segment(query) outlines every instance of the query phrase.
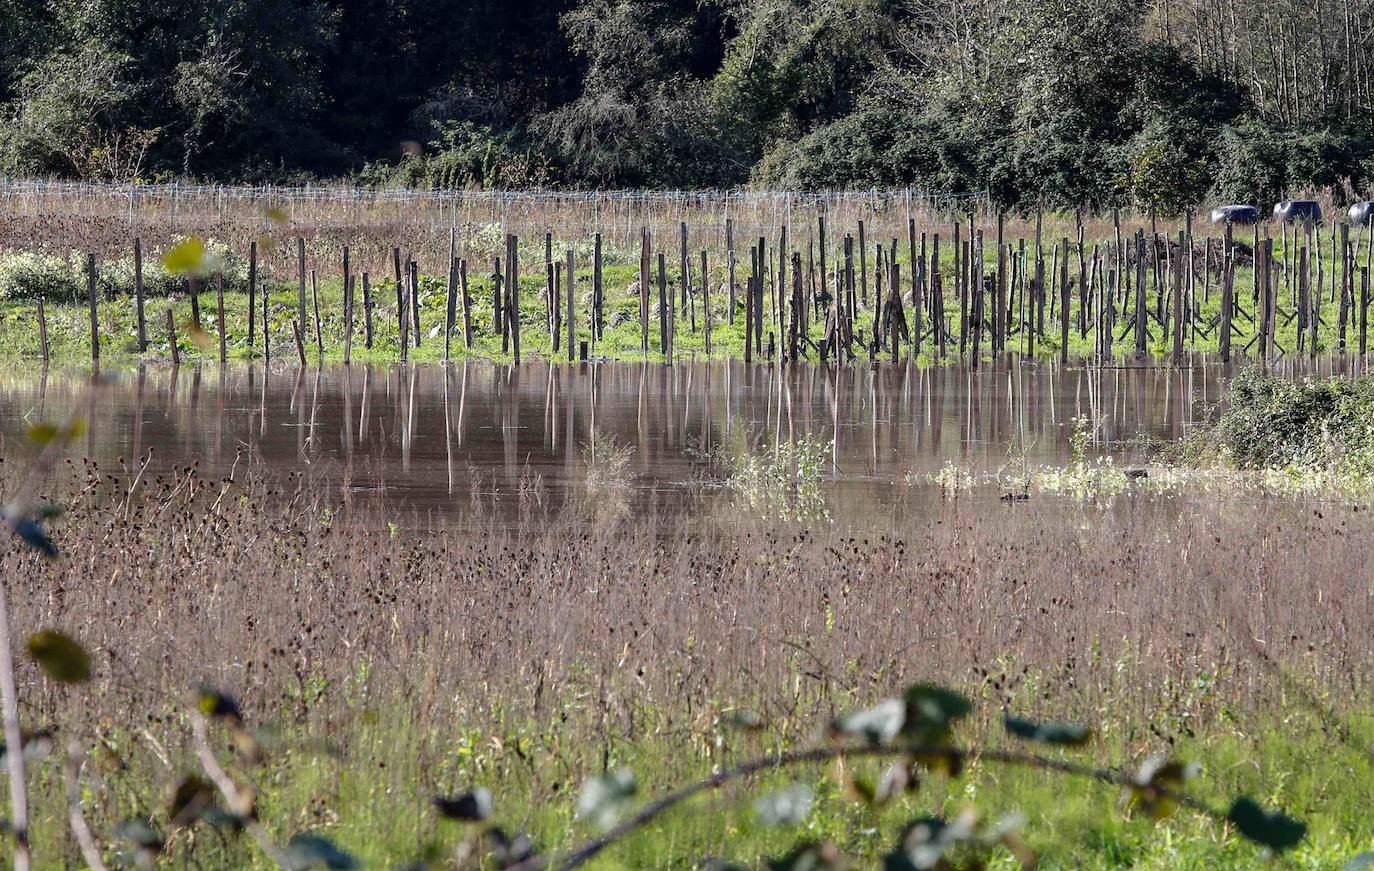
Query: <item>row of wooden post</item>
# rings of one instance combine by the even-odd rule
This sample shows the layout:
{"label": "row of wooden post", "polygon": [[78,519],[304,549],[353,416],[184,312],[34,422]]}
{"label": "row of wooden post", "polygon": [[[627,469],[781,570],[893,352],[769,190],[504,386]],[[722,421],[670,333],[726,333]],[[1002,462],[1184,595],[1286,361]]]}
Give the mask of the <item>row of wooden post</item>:
{"label": "row of wooden post", "polygon": [[[761,235],[749,249],[749,273],[744,280],[745,361],[761,356],[795,362],[814,353],[819,361],[852,360],[866,350],[871,360],[886,351],[899,360],[905,346],[918,355],[926,344],[941,359],[956,351],[978,361],[985,341],[994,353],[1007,352],[1011,341],[1031,355],[1058,311],[1059,356],[1067,362],[1071,328],[1092,339],[1093,354],[1109,360],[1115,343],[1131,335],[1136,355],[1146,354],[1155,324],[1168,339],[1173,360],[1182,361],[1186,342],[1217,332],[1219,356],[1229,361],[1241,318],[1257,324],[1250,344],[1263,358],[1290,350],[1279,340],[1280,331],[1295,321],[1294,350],[1315,353],[1325,287],[1320,225],[1300,225],[1282,230],[1289,263],[1274,260],[1274,239],[1254,229],[1252,302],[1248,313],[1233,285],[1240,248],[1231,225],[1224,226],[1218,263],[1220,315],[1206,322],[1201,315],[1191,218],[1175,240],[1139,229],[1128,243],[1114,214],[1115,240],[1087,247],[1080,221],[1075,240],[1064,237],[1051,247],[1049,288],[1039,219],[1030,255],[1022,238],[1012,245],[996,222],[996,271],[985,276],[985,232],[972,221],[952,223],[953,293],[947,294],[940,266],[940,234],[916,233],[915,220],[908,220],[906,286],[898,258],[898,239],[873,244],[873,308],[867,329],[858,316],[869,306],[869,245],[864,221],[841,241],[842,260],[829,263],[826,218],[818,216],[815,242],[808,241],[805,268],[783,225],[775,245]],[[678,300],[669,295],[665,252],[655,252],[648,229],[642,230],[638,285],[641,352],[649,354],[652,287],[657,278],[658,351],[671,362],[679,317],[698,331],[696,287],[701,291],[700,320],[707,354],[713,351],[708,251],[702,248],[696,277],[685,222],[680,227]],[[545,233],[546,323],[555,356],[563,344],[568,361],[591,356],[605,329],[601,234],[594,236],[591,306],[587,315],[590,340],[577,347],[575,265],[571,247],[561,261],[554,257],[552,233]],[[1348,327],[1358,326],[1359,353],[1366,353],[1370,262],[1356,269],[1359,239],[1352,244],[1347,224],[1330,240],[1334,269],[1330,300],[1338,296],[1338,350],[1346,351]],[[504,352],[520,362],[521,334],[519,239],[508,233],[504,253],[493,261],[492,322]],[[418,265],[392,248],[400,358],[422,345]],[[459,317],[465,347],[474,342],[467,260],[456,256],[456,230],[450,230],[443,355],[448,360]],[[316,354],[324,354],[316,272],[308,270],[304,238],[297,240],[297,315],[292,325],[298,356],[304,363],[308,326],[313,322]],[[354,276],[347,246],[342,253],[345,363],[350,361],[355,324],[355,285],[361,284],[364,347],[373,347],[373,302],[369,272]],[[141,242],[134,240],[134,283],[138,349],[148,348]],[[92,360],[99,363],[98,272],[94,254],[86,258]],[[733,324],[737,307],[734,226],[726,219],[727,319]],[[248,345],[256,345],[257,243],[253,241],[248,257]],[[215,282],[220,359],[227,356],[222,274]],[[1203,250],[1202,300],[1211,297],[1213,239],[1206,237]],[[193,330],[201,330],[200,278],[190,280]],[[261,305],[263,355],[271,355],[266,294]],[[39,300],[40,340],[45,361],[49,354],[45,308]],[[957,336],[946,296],[959,305]],[[811,339],[812,320],[824,326],[820,343]],[[168,335],[175,358],[175,327],[168,309]],[[1071,316],[1075,282],[1078,290],[1077,318]],[[1070,275],[1074,253],[1078,275]],[[1156,292],[1151,307],[1147,286]]]}

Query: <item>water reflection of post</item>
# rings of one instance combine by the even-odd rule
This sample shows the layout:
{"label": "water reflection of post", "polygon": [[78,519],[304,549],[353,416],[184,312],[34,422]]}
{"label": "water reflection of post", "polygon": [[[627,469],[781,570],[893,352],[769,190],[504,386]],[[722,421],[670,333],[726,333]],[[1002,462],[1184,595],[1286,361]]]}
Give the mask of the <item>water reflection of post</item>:
{"label": "water reflection of post", "polygon": [[214,463],[218,464],[221,460],[222,454],[222,445],[224,406],[224,397],[226,386],[226,365],[222,360],[218,368],[215,408],[214,445]]}
{"label": "water reflection of post", "polygon": [[647,371],[647,362],[641,362],[639,369],[636,425],[637,423],[637,446],[641,464],[646,460],[645,427],[645,382]]}
{"label": "water reflection of post", "polygon": [[192,442],[201,436],[201,428],[199,424],[199,398],[202,372],[200,364],[196,363],[192,370],[192,382],[188,409],[189,425],[182,429],[184,453],[189,456],[195,456],[198,452],[193,447]]}
{"label": "water reflection of post", "polygon": [[416,417],[414,412],[415,392],[418,366],[410,366],[408,370],[408,385],[405,410],[405,424],[402,442],[402,468],[405,473],[410,471],[410,455],[416,427]]}
{"label": "water reflection of post", "polygon": [[322,373],[322,365],[316,365],[312,388],[310,419],[307,443],[310,453],[314,454],[317,448],[316,433],[317,416],[319,403],[318,399]]}
{"label": "water reflection of post", "polygon": [[305,403],[301,392],[304,382],[304,367],[299,365],[296,369],[296,376],[293,385],[289,408],[296,413],[296,445],[298,455],[302,455],[304,451]]}
{"label": "water reflection of post", "polygon": [[[574,382],[563,394],[561,401],[564,409],[565,420],[563,433],[564,441],[565,472],[566,480],[571,481],[575,474],[575,441],[574,432],[575,420],[574,407],[576,394]],[[574,370],[569,366],[565,369],[560,369],[560,381],[565,373],[570,380],[575,379]],[[571,304],[569,310],[571,312]]]}
{"label": "water reflection of post", "polygon": [[260,419],[259,440],[265,439],[266,425],[266,399],[268,387],[268,383],[270,379],[270,367],[264,364],[262,384],[260,394],[260,400],[259,413]]}
{"label": "water reflection of post", "polygon": [[450,373],[448,367],[444,365],[441,369],[441,376],[443,380],[443,398],[444,430],[446,454],[447,492],[450,497],[453,493],[454,481],[454,476],[452,442],[452,426],[450,410]]}
{"label": "water reflection of post", "polygon": [[[140,362],[135,383],[133,451],[132,457],[136,463],[141,462],[142,452],[142,439],[146,377],[146,366]],[[42,374],[42,384],[46,383],[47,372],[45,367]]]}
{"label": "water reflection of post", "polygon": [[38,412],[40,420],[46,420],[46,397],[49,369],[46,360],[41,367],[40,376],[38,404]]}
{"label": "water reflection of post", "polygon": [[[545,448],[551,450],[556,448],[556,421],[552,420],[553,416],[554,367],[549,364],[546,368],[546,378],[543,411],[543,443]],[[552,270],[552,264],[548,265]]]}
{"label": "water reflection of post", "polygon": [[518,385],[519,371],[513,366],[505,366],[504,370],[505,380],[505,390],[502,399],[502,434],[504,454],[504,466],[508,485],[514,491],[517,481],[516,459],[519,411],[519,392]]}
{"label": "water reflection of post", "polygon": [[347,462],[346,471],[351,479],[353,447],[352,413],[351,366],[345,366],[343,391],[344,397],[344,411],[342,431],[344,452]]}
{"label": "water reflection of post", "polygon": [[839,475],[838,459],[840,439],[839,410],[839,379],[844,368],[829,368],[826,373],[826,383],[830,396],[831,425],[832,429],[832,449],[831,453],[832,467],[832,474]]}
{"label": "water reflection of post", "polygon": [[460,384],[459,399],[456,428],[458,446],[461,448],[463,444],[463,429],[466,395],[468,376],[468,362],[465,358],[462,365],[462,376]]}
{"label": "water reflection of post", "polygon": [[370,402],[370,393],[373,368],[369,362],[364,369],[364,379],[360,404],[360,412],[358,428],[358,438],[360,443],[366,443],[368,426],[367,421]]}

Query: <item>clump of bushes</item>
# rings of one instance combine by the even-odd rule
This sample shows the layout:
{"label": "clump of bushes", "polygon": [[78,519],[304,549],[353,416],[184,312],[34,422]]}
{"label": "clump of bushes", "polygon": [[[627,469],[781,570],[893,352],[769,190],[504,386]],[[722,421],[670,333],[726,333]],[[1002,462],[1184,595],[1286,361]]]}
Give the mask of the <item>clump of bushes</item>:
{"label": "clump of bushes", "polygon": [[[0,252],[0,299],[69,302],[83,300],[88,292],[84,255],[75,251],[66,256],[33,252]],[[248,287],[248,261],[224,244],[212,240],[206,243],[208,258],[215,272],[222,273],[226,292],[246,292]],[[133,296],[135,281],[135,266],[132,254],[111,260],[97,260],[98,288],[103,297]],[[187,276],[170,273],[155,252],[145,252],[143,259],[143,282],[145,297],[164,297],[188,291]],[[214,286],[207,281],[207,290]]]}
{"label": "clump of bushes", "polygon": [[1295,381],[1247,370],[1233,381],[1228,406],[1216,424],[1216,441],[1236,467],[1247,469],[1283,469],[1295,467],[1334,469],[1366,475],[1374,470],[1374,376]]}

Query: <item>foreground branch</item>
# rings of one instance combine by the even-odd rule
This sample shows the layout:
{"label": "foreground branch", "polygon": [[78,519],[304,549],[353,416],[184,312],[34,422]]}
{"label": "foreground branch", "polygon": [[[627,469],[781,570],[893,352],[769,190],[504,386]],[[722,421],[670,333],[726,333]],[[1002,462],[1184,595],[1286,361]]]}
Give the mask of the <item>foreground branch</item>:
{"label": "foreground branch", "polygon": [[254,815],[251,807],[247,807],[242,793],[220,764],[209,745],[206,718],[199,710],[192,709],[191,713],[193,733],[198,757],[204,769],[225,799],[231,813],[238,817],[245,829],[259,846],[278,867],[284,868],[288,867],[285,855]]}
{"label": "foreground branch", "polygon": [[[979,750],[967,748],[908,746],[871,746],[849,747],[834,746],[787,752],[748,760],[680,788],[644,805],[635,813],[600,836],[572,850],[556,861],[534,856],[512,867],[511,871],[536,871],[551,866],[560,871],[566,871],[582,866],[615,842],[642,828],[667,810],[700,793],[761,771],[848,757],[873,758],[914,756],[930,760],[939,759],[954,763],[971,758],[1012,766],[1044,770],[1092,779],[1103,783],[1120,786],[1136,785],[1130,774],[1118,770],[1081,764],[1031,753],[1003,750]],[[1193,796],[1156,785],[1157,793],[1216,821],[1225,820],[1225,814]]]}

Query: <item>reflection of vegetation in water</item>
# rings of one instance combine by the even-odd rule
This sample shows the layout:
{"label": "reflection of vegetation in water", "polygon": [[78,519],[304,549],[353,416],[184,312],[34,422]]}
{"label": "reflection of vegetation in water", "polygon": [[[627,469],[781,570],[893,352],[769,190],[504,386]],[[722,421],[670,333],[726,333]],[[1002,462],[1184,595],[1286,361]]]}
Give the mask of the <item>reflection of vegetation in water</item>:
{"label": "reflection of vegetation in water", "polygon": [[1069,465],[1059,468],[1048,468],[1037,471],[1032,480],[1035,486],[1047,492],[1068,495],[1081,500],[1112,497],[1124,491],[1129,485],[1129,480],[1124,472],[1115,466],[1111,457],[1099,457],[1092,461],[1088,460],[1088,450],[1091,443],[1091,432],[1088,418],[1080,416],[1073,419],[1073,430],[1070,437],[1071,461]]}
{"label": "reflection of vegetation in water", "polygon": [[742,506],[753,512],[780,519],[803,520],[830,520],[830,515],[821,486],[821,477],[831,451],[832,443],[808,435],[798,439],[777,443],[761,451],[752,451],[743,446],[725,456],[728,471],[727,486],[734,490]]}
{"label": "reflection of vegetation in water", "polygon": [[1374,376],[1294,380],[1246,369],[1232,381],[1224,410],[1211,422],[1197,428],[1185,438],[1160,450],[1158,459],[1171,466],[1205,470],[1250,473],[1245,477],[1265,491],[1295,495],[1320,493],[1358,495],[1374,491]]}
{"label": "reflection of vegetation in water", "polygon": [[632,476],[630,466],[634,453],[634,447],[621,442],[613,433],[594,432],[592,438],[584,445],[582,453],[585,465],[584,485],[588,496],[615,505],[624,505]]}

